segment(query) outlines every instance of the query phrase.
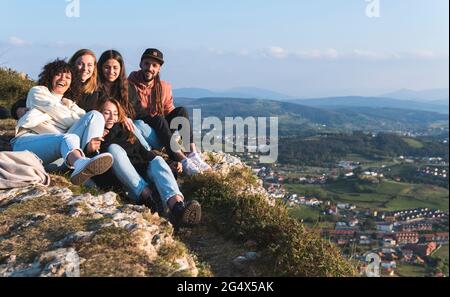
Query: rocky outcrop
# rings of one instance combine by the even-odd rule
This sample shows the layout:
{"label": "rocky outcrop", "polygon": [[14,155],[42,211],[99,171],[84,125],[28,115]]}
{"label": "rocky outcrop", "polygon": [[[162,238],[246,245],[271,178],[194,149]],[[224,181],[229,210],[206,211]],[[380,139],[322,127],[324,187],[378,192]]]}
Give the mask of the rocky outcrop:
{"label": "rocky outcrop", "polygon": [[[146,207],[121,203],[115,193],[111,192],[100,195],[84,194],[76,195],[68,187],[33,187],[0,191],[0,276],[80,276],[103,275],[169,276],[178,275],[196,276],[198,272],[194,259],[188,252],[184,245],[173,238],[173,229],[168,221],[149,211]],[[114,265],[110,268],[107,267],[118,260],[120,266],[121,256],[127,258],[131,253],[136,259],[125,259],[123,264],[129,266],[127,271],[114,271]]]}
{"label": "rocky outcrop", "polygon": [[271,206],[275,206],[275,200],[271,198],[267,191],[263,186],[263,181],[257,178],[253,174],[250,167],[242,162],[241,159],[222,152],[208,152],[203,154],[203,158],[210,164],[212,164],[213,172],[212,174],[217,174],[226,177],[233,174],[234,172],[238,172],[241,179],[243,175],[246,175],[244,179],[253,181],[240,184],[233,180],[233,183],[230,183],[229,186],[237,189],[237,195],[259,195],[265,198],[266,202]]}

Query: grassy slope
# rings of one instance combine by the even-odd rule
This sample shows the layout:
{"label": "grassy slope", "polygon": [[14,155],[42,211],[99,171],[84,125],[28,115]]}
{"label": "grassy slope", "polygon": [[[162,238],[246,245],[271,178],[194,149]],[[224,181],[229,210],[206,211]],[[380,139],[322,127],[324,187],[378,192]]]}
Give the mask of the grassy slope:
{"label": "grassy slope", "polygon": [[419,141],[415,139],[411,138],[405,138],[407,137],[403,138],[402,138],[408,145],[414,148],[419,148],[419,149],[424,147],[424,145]]}
{"label": "grassy slope", "polygon": [[405,277],[423,277],[427,274],[426,272],[426,268],[423,266],[411,264],[402,264],[404,263],[397,265],[397,270],[396,268],[395,272],[398,276]]}
{"label": "grassy slope", "polygon": [[219,232],[228,238],[240,241],[254,240],[263,255],[258,265],[265,276],[352,276],[356,274],[355,267],[342,257],[339,250],[328,241],[322,239],[319,233],[308,229],[289,215],[287,209],[280,205],[270,206],[262,196],[236,192],[236,190],[246,185],[254,185],[256,180],[250,171],[245,170],[233,171],[227,178],[212,174],[193,177],[185,181],[182,188],[184,195],[189,198],[194,198],[200,201],[205,212],[207,221]]}

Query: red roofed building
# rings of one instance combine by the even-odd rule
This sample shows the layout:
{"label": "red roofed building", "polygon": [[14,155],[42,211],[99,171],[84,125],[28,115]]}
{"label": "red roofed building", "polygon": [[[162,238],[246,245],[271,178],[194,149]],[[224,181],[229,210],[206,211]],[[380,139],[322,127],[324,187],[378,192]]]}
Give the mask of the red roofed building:
{"label": "red roofed building", "polygon": [[340,245],[346,244],[352,239],[355,237],[355,233],[357,233],[353,230],[331,230],[329,234],[331,239],[332,239]]}
{"label": "red roofed building", "polygon": [[431,231],[432,229],[432,224],[430,223],[418,223],[414,224],[406,224],[402,226],[402,231],[406,232],[417,231]]}
{"label": "red roofed building", "polygon": [[435,236],[434,241],[435,241],[440,244],[448,244],[449,242],[449,232],[438,232],[434,234],[436,235]]}
{"label": "red roofed building", "polygon": [[416,232],[399,232],[397,233],[396,234],[396,238],[397,244],[402,245],[409,244],[413,244],[418,243],[419,239],[419,234]]}
{"label": "red roofed building", "polygon": [[429,242],[433,242],[434,240],[435,234],[431,233],[432,234],[422,234],[421,237],[421,241],[424,242],[428,243]]}
{"label": "red roofed building", "polygon": [[449,237],[449,233],[447,232],[436,232],[438,233],[434,233],[422,234],[421,237],[422,242],[428,243],[429,242],[435,242],[439,244],[448,244],[449,240],[448,235]]}

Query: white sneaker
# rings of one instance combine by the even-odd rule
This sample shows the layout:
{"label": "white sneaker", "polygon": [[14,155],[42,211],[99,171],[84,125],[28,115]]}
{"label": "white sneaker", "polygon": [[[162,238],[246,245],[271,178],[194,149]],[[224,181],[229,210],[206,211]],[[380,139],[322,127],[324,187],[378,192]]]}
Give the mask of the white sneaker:
{"label": "white sneaker", "polygon": [[202,173],[201,169],[190,159],[188,158],[186,158],[181,161],[183,169],[183,173],[189,176]]}
{"label": "white sneaker", "polygon": [[212,167],[204,161],[198,152],[194,152],[196,153],[192,153],[187,157],[190,159],[199,167],[201,171],[212,171]]}
{"label": "white sneaker", "polygon": [[96,156],[92,158],[82,158],[77,160],[74,164],[75,169],[71,175],[70,179],[72,183],[76,185],[80,185],[87,181],[87,180],[93,176],[98,175],[105,173],[109,169],[110,169],[113,163],[113,156],[109,153],[104,153]]}

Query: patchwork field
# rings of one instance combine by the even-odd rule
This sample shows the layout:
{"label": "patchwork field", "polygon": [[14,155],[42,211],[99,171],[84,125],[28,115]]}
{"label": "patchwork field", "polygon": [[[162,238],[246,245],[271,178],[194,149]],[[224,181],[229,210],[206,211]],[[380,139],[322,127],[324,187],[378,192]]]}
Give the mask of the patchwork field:
{"label": "patchwork field", "polygon": [[354,187],[355,180],[347,180],[325,185],[311,185],[287,184],[286,188],[289,193],[295,193],[301,195],[316,194],[320,199],[354,204],[359,208],[368,209],[376,209],[384,211],[390,211],[424,207],[432,209],[449,210],[449,191],[444,188],[431,185],[419,184],[410,184],[391,181],[384,181],[379,184],[372,184],[364,185],[368,193],[361,193],[355,192]]}

